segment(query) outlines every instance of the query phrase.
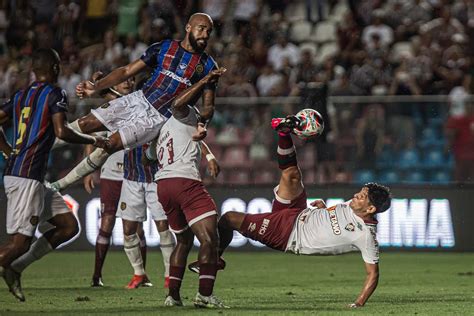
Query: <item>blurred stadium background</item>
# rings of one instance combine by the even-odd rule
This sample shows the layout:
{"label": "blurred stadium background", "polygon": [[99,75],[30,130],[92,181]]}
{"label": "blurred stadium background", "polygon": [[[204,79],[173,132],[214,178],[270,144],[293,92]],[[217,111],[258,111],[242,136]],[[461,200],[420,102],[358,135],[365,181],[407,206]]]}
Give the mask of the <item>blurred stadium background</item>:
{"label": "blurred stadium background", "polygon": [[[305,144],[297,142],[299,159],[310,198],[323,198],[330,204],[349,198],[360,184],[375,180],[391,186],[395,197],[392,209],[380,218],[378,238],[382,246],[397,249],[448,251],[474,251],[472,206],[474,201],[474,2],[467,0],[202,0],[116,0],[8,1],[0,1],[0,98],[8,98],[12,92],[28,84],[31,79],[30,55],[38,47],[54,47],[60,54],[63,62],[59,85],[67,90],[71,105],[68,117],[71,121],[89,112],[101,100],[78,100],[74,93],[76,84],[98,70],[106,72],[139,57],[148,45],[166,38],[182,38],[185,20],[194,12],[204,11],[214,19],[215,28],[207,49],[217,62],[228,70],[219,83],[216,113],[206,140],[221,164],[222,173],[215,181],[206,175],[205,181],[222,212],[233,209],[251,213],[268,211],[272,195],[271,189],[278,179],[275,154],[276,138],[270,127],[271,118],[294,113],[303,108],[314,108],[324,115],[326,126],[324,135]],[[92,250],[97,232],[100,205],[97,191],[88,196],[79,184],[65,193],[81,220],[82,233],[69,249]],[[47,178],[53,180],[64,176],[83,156],[81,147],[71,145],[52,151]],[[259,249],[260,245],[236,236],[233,247],[245,249]],[[160,240],[150,222],[145,228],[150,246],[156,245]],[[113,244],[121,246],[122,230],[119,223],[114,231]],[[5,198],[2,191],[0,227],[5,227]],[[0,170],[6,164],[0,155]],[[472,274],[472,263],[465,268]],[[2,228],[0,238],[6,237]]]}

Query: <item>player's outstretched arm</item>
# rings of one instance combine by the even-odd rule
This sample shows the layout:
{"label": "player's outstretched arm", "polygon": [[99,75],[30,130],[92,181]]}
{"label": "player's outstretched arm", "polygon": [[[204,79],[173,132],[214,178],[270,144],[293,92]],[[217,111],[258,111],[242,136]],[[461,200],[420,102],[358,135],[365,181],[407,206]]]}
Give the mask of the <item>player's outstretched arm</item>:
{"label": "player's outstretched arm", "polygon": [[139,59],[125,66],[115,69],[102,79],[98,80],[94,83],[90,81],[83,81],[79,83],[76,87],[76,95],[80,98],[93,96],[96,93],[104,89],[106,89],[116,85],[139,73],[144,70],[148,66],[140,59]]}
{"label": "player's outstretched arm", "polygon": [[220,167],[215,156],[213,154],[207,144],[203,141],[201,141],[201,149],[202,157],[207,159],[208,163],[208,169],[210,174],[213,178],[217,178],[217,177],[220,172]]}
{"label": "player's outstretched arm", "polygon": [[[213,117],[215,105],[215,91],[212,89],[207,89],[203,91],[202,96],[201,117],[207,121],[210,121]],[[216,83],[220,77],[227,69],[222,67],[212,71],[205,77],[211,76],[209,81],[206,83],[211,84]]]}
{"label": "player's outstretched arm", "polygon": [[102,137],[98,136],[91,136],[83,134],[78,133],[67,125],[66,117],[64,112],[59,112],[52,115],[52,119],[54,128],[55,135],[60,139],[70,143],[83,144],[91,144],[97,147],[104,148],[106,147],[106,139]]}
{"label": "player's outstretched arm", "polygon": [[379,269],[378,264],[373,264],[365,263],[365,266],[367,274],[363,289],[357,299],[353,304],[348,306],[352,308],[362,307],[373,293],[377,287],[379,275]]}

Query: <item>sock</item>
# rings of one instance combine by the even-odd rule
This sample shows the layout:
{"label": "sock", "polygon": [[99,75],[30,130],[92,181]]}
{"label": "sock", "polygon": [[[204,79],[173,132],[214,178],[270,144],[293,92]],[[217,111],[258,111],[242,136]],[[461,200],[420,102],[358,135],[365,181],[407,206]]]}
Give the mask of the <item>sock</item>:
{"label": "sock", "polygon": [[52,186],[62,190],[79,180],[83,177],[87,175],[100,168],[105,162],[110,155],[104,150],[98,148],[85,158],[70,171],[66,176],[59,180],[53,183]]}
{"label": "sock", "polygon": [[170,274],[169,270],[170,268],[170,258],[176,244],[176,242],[172,232],[169,230],[164,230],[166,231],[159,232],[160,240],[160,248],[163,258],[163,262],[165,270],[164,275],[167,278]]}
{"label": "sock", "polygon": [[110,245],[110,241],[111,233],[106,232],[102,230],[99,230],[99,233],[96,240],[95,253],[95,264],[93,277],[98,278],[102,276],[101,272]]}
{"label": "sock", "polygon": [[291,166],[297,166],[296,152],[293,144],[291,136],[289,135],[279,135],[277,152],[278,162],[279,168],[283,170]]}
{"label": "sock", "polygon": [[53,250],[52,246],[50,244],[47,239],[42,235],[40,238],[35,241],[27,252],[12,262],[11,267],[13,270],[19,273],[22,273],[24,269],[34,262],[40,259],[47,254]]}
{"label": "sock", "polygon": [[139,236],[140,240],[139,245],[142,258],[143,262],[143,266],[144,268],[146,267],[146,263],[147,249],[146,239],[144,235],[144,234],[141,236]]}
{"label": "sock", "polygon": [[199,293],[204,296],[209,296],[212,294],[215,281],[217,272],[217,267],[216,263],[213,264],[207,263],[203,264],[200,264],[199,288]]}
{"label": "sock", "polygon": [[180,297],[180,289],[181,285],[184,275],[185,271],[185,267],[174,266],[170,266],[169,287],[169,296],[176,300],[181,300]]}
{"label": "sock", "polygon": [[145,273],[144,267],[139,245],[140,244],[140,240],[137,234],[134,234],[129,236],[124,236],[124,249],[127,256],[134,270],[134,275],[144,275]]}

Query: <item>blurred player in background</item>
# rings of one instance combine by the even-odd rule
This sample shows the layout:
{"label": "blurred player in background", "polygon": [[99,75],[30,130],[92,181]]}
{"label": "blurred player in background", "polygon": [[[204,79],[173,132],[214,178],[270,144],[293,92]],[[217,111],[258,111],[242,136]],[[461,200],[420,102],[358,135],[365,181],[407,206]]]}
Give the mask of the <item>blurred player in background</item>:
{"label": "blurred player in background", "polygon": [[[92,136],[80,134],[68,127],[66,117],[68,103],[66,92],[56,85],[60,69],[60,57],[54,49],[38,49],[33,56],[32,66],[36,79],[27,89],[16,92],[0,109],[0,124],[13,120],[14,136],[12,148],[7,142],[4,134],[0,139],[2,151],[8,156],[7,166],[4,172],[4,185],[7,198],[7,232],[10,238],[0,249],[0,271],[13,295],[21,301],[25,300],[21,287],[20,279],[22,271],[33,262],[39,259],[78,233],[78,225],[76,219],[58,192],[48,192],[43,183],[50,151],[56,138],[72,143],[89,144],[99,147],[105,147],[105,139],[99,136]],[[47,221],[55,227],[46,232],[30,246],[34,234],[39,223]],[[49,198],[45,210],[45,197]]]}
{"label": "blurred player in background", "polygon": [[[76,92],[79,97],[89,97],[104,89],[108,88],[117,84],[148,69],[152,68],[152,75],[141,89],[115,101],[108,103],[70,124],[75,130],[87,133],[108,130],[113,133],[109,140],[106,150],[96,150],[73,169],[67,176],[52,184],[56,190],[62,190],[102,165],[109,154],[124,148],[129,149],[148,142],[156,138],[162,125],[172,114],[169,108],[171,99],[190,86],[206,76],[210,71],[217,68],[215,61],[204,51],[213,28],[213,20],[205,13],[196,13],[191,16],[185,28],[186,34],[182,41],[174,40],[167,40],[151,45],[139,59],[123,67],[118,68],[102,79],[94,83],[83,81],[76,87]],[[210,118],[214,104],[215,94],[215,86],[211,84],[202,89],[202,108],[201,115],[205,118]],[[194,105],[199,96],[190,102]]]}
{"label": "blurred player in background", "polygon": [[[274,190],[275,197],[272,208],[272,212],[260,214],[248,214],[232,211],[228,212],[222,216],[219,222],[219,255],[221,255],[232,240],[234,229],[249,238],[260,242],[274,249],[282,251],[290,251],[296,254],[317,255],[333,255],[353,251],[358,249],[362,254],[367,274],[364,286],[359,296],[350,307],[360,307],[364,305],[377,286],[379,274],[378,264],[379,260],[379,249],[376,237],[376,214],[386,211],[390,207],[391,201],[389,189],[383,186],[373,183],[366,184],[350,201],[326,208],[322,201],[318,201],[308,208],[306,192],[302,183],[302,175],[297,163],[296,153],[289,131],[293,129],[287,126],[295,123],[293,120],[282,120],[276,128],[279,133],[278,147],[277,151],[279,167],[282,171],[279,184]],[[195,262],[188,267],[193,271],[200,271]]]}
{"label": "blurred player in background", "polygon": [[134,289],[140,286],[152,286],[145,272],[146,252],[140,250],[144,240],[143,223],[147,218],[147,209],[149,210],[154,221],[160,237],[160,248],[162,253],[165,272],[165,288],[168,288],[169,278],[169,267],[170,257],[175,245],[175,239],[168,227],[168,222],[162,206],[158,200],[157,191],[157,185],[154,181],[154,176],[157,171],[157,166],[156,162],[144,165],[142,159],[149,145],[143,145],[124,152],[124,177],[120,195],[118,216],[122,218],[124,237],[124,250],[134,270],[134,275],[127,286],[128,289]]}
{"label": "blurred player in background", "polygon": [[213,289],[217,271],[217,209],[215,203],[203,185],[199,171],[201,152],[201,142],[194,141],[196,133],[205,133],[204,124],[200,122],[200,118],[195,108],[191,106],[192,102],[208,84],[215,84],[220,76],[225,72],[226,68],[218,68],[174,99],[172,103],[173,116],[163,125],[157,140],[156,156],[158,160],[158,171],[156,176],[158,187],[158,197],[165,210],[171,230],[175,232],[177,239],[177,244],[171,256],[169,292],[164,304],[168,306],[183,306],[180,295],[180,289],[186,266],[187,257],[193,245],[195,235],[200,243],[198,259],[201,267],[199,281],[199,290],[194,300],[194,305],[198,307],[213,308],[223,308],[227,307],[213,294]]}

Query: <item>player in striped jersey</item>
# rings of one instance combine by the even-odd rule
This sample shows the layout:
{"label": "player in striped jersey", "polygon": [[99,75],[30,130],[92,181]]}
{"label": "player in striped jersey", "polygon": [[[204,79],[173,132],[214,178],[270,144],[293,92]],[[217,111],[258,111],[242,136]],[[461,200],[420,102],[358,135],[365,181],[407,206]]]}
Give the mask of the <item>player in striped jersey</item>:
{"label": "player in striped jersey", "polygon": [[[279,133],[277,154],[279,167],[282,171],[279,185],[275,187],[274,192],[275,197],[271,212],[259,214],[248,214],[232,211],[226,213],[219,221],[219,254],[220,256],[232,240],[234,230],[249,238],[260,242],[276,250],[292,252],[296,254],[313,255],[335,255],[357,250],[361,252],[367,275],[363,288],[355,302],[349,305],[352,309],[363,306],[375,290],[377,286],[379,274],[378,264],[379,260],[379,249],[376,237],[376,214],[384,212],[390,207],[391,201],[390,189],[381,185],[373,183],[365,184],[360,191],[354,194],[350,201],[327,208],[321,200],[308,207],[306,193],[302,181],[302,175],[297,163],[296,153],[289,130],[287,125],[292,124],[290,120],[285,120],[275,127]],[[197,269],[195,262],[192,271],[198,272],[203,268]]]}
{"label": "player in striped jersey", "polygon": [[[150,78],[141,89],[125,97],[107,103],[71,124],[74,129],[86,133],[107,130],[113,132],[106,150],[97,150],[86,158],[65,177],[52,184],[53,189],[61,190],[93,171],[104,162],[108,154],[124,148],[131,149],[139,145],[147,143],[157,136],[162,125],[171,116],[170,101],[181,92],[200,80],[217,67],[215,61],[204,51],[213,28],[213,20],[205,13],[196,13],[191,16],[185,28],[186,34],[182,41],[174,40],[167,40],[151,45],[139,59],[123,67],[118,68],[102,79],[96,82],[84,81],[77,86],[76,93],[79,97],[89,97],[94,95],[99,91],[117,84],[148,69],[153,70]],[[202,99],[202,105],[201,114],[203,118],[210,119],[214,105],[215,89],[215,84],[209,84],[201,91]],[[191,103],[196,103],[199,96]]]}
{"label": "player in striped jersey", "polygon": [[[66,113],[68,104],[66,92],[55,85],[60,71],[60,61],[58,53],[51,49],[41,49],[34,52],[32,65],[36,79],[28,88],[18,91],[0,108],[0,123],[13,121],[14,136],[12,148],[5,141],[4,135],[0,139],[2,148],[9,157],[4,174],[4,185],[7,198],[7,232],[10,238],[0,249],[0,271],[11,291],[18,299],[24,302],[25,298],[21,290],[20,277],[22,271],[29,265],[78,233],[77,221],[58,192],[48,192],[43,184],[49,154],[56,137],[71,143],[90,144],[105,147],[105,138],[79,134],[67,126]],[[39,223],[47,221],[55,227],[45,233],[30,246],[33,235]],[[48,198],[47,210],[45,206],[45,198]]]}
{"label": "player in striped jersey", "polygon": [[127,286],[128,289],[134,289],[140,286],[151,286],[145,271],[145,260],[144,253],[140,251],[140,238],[138,234],[139,229],[147,218],[147,209],[149,210],[154,221],[160,237],[160,247],[163,257],[163,261],[165,269],[165,287],[168,288],[169,264],[169,259],[175,245],[175,241],[173,236],[168,227],[168,223],[163,209],[158,200],[156,185],[154,181],[154,175],[157,170],[156,162],[145,165],[142,162],[142,158],[147,148],[147,145],[143,145],[124,152],[124,177],[120,195],[118,216],[122,218],[124,237],[124,250],[134,270],[134,274],[131,280]]}

